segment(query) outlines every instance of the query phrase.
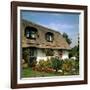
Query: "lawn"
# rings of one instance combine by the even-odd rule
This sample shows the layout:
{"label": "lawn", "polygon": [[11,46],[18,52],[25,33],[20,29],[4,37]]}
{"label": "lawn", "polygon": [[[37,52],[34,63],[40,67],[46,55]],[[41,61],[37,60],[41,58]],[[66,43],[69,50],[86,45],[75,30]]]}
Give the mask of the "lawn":
{"label": "lawn", "polygon": [[60,76],[62,74],[58,72],[59,73],[52,72],[54,73],[49,73],[43,72],[35,71],[30,68],[24,68],[26,69],[22,69],[21,77],[23,78],[26,77],[41,77],[54,76]]}

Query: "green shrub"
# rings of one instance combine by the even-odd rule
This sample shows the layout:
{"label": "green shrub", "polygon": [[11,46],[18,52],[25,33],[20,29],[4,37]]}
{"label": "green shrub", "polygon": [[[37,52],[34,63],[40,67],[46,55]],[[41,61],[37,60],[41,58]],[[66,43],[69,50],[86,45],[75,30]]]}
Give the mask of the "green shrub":
{"label": "green shrub", "polygon": [[45,62],[45,67],[50,68],[52,67],[52,64],[50,59],[47,59]]}
{"label": "green shrub", "polygon": [[79,74],[79,60],[75,60],[75,70],[76,74]]}
{"label": "green shrub", "polygon": [[38,64],[39,67],[44,68],[45,66],[45,61],[42,59],[41,59]]}
{"label": "green shrub", "polygon": [[23,49],[23,56],[22,54],[24,61],[25,59],[25,63],[28,63],[28,66],[31,67],[35,67],[37,62],[36,59],[36,57],[32,56],[30,56],[31,51],[30,50],[28,47],[27,49]]}
{"label": "green shrub", "polygon": [[48,60],[43,60],[43,59],[39,61],[38,65],[42,68],[42,67],[45,68],[45,67],[50,68],[51,66],[51,60],[47,59]]}
{"label": "green shrub", "polygon": [[22,53],[23,59],[24,59],[26,63],[28,63],[30,58],[30,50],[28,49],[23,49]]}
{"label": "green shrub", "polygon": [[31,67],[35,67],[37,63],[36,58],[37,57],[30,57],[29,60],[29,66]]}
{"label": "green shrub", "polygon": [[62,68],[63,61],[55,57],[56,58],[51,58],[52,66],[52,68],[56,70],[57,73],[58,71],[58,70]]}

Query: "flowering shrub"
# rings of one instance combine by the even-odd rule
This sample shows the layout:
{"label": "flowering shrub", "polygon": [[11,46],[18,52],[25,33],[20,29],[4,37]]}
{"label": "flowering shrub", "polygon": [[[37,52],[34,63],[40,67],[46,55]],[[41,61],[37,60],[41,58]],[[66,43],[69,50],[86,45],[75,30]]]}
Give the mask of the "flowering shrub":
{"label": "flowering shrub", "polygon": [[79,73],[79,62],[75,61],[77,60],[69,59],[67,59],[63,61],[62,70],[63,70],[63,74],[72,75],[78,73]]}
{"label": "flowering shrub", "polygon": [[39,61],[38,66],[40,66],[42,68],[43,67],[50,68],[51,66],[51,60],[50,59],[44,60],[43,59]]}
{"label": "flowering shrub", "polygon": [[77,60],[70,59],[62,60],[58,59],[60,58],[53,57],[55,58],[47,59],[46,61],[42,59],[43,60],[40,60],[38,64],[34,67],[33,66],[33,70],[35,70],[41,72],[45,72],[49,73],[52,72],[50,73],[54,72],[59,73],[61,75],[74,75],[79,74],[79,61]]}

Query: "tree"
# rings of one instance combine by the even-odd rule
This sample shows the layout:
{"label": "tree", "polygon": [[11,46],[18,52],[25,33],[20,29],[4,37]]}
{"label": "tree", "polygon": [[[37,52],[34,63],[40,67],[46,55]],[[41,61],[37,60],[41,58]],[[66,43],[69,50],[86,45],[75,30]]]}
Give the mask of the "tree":
{"label": "tree", "polygon": [[77,56],[76,56],[79,61],[79,33],[78,35],[78,41],[77,52]]}
{"label": "tree", "polygon": [[69,45],[72,43],[72,42],[68,35],[67,35],[64,31],[63,36]]}
{"label": "tree", "polygon": [[79,35],[78,37],[78,44],[71,49],[69,53],[69,58],[73,57],[74,55],[78,61],[79,59]]}
{"label": "tree", "polygon": [[78,46],[74,46],[70,51],[69,54],[69,58],[74,57],[72,56],[77,56],[77,54],[78,50],[77,52]]}

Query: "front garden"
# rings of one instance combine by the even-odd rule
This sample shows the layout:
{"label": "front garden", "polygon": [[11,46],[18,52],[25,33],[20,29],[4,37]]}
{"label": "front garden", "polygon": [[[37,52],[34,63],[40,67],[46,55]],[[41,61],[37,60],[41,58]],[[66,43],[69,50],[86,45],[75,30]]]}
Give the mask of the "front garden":
{"label": "front garden", "polygon": [[23,60],[22,65],[22,71],[21,76],[24,77],[44,77],[53,76],[57,76],[72,75],[78,75],[79,73],[79,60],[68,59],[62,60],[57,57],[54,57],[50,59],[48,59],[45,61],[46,60],[41,60],[38,62],[37,63],[35,57],[31,57],[31,59],[30,60],[26,62],[27,61]]}

